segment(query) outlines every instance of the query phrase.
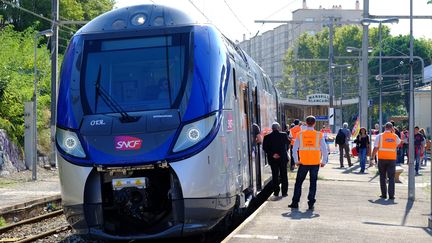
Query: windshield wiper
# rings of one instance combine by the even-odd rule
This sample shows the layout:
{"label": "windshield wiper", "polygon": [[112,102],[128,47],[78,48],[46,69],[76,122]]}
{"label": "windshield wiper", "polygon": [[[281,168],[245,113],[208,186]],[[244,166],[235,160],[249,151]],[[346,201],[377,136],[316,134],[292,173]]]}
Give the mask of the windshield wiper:
{"label": "windshield wiper", "polygon": [[109,93],[104,90],[100,84],[101,76],[101,66],[99,65],[98,75],[97,78],[95,86],[96,86],[96,93],[97,91],[96,97],[96,109],[97,107],[98,96],[97,94],[99,94],[107,105],[114,111],[120,114],[121,118],[120,117],[121,122],[134,122],[138,120],[138,117],[134,117],[129,115],[114,99]]}

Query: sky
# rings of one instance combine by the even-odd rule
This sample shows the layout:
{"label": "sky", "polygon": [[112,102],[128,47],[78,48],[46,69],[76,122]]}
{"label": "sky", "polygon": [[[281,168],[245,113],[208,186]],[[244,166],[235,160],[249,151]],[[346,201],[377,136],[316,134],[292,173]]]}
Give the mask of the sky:
{"label": "sky", "polygon": [[[177,8],[189,13],[201,22],[209,22],[215,25],[228,37],[234,41],[239,41],[243,40],[243,34],[248,39],[256,35],[257,31],[260,34],[274,28],[281,24],[268,24],[254,23],[255,20],[291,20],[292,16],[291,12],[302,7],[302,0],[116,0],[115,8],[118,8],[140,4],[146,4],[151,3],[161,4]],[[410,15],[410,0],[370,0],[370,6],[369,11],[371,15]],[[342,9],[355,9],[355,0],[307,0],[307,8],[319,8],[320,4],[323,8],[330,8],[334,5],[342,5]],[[432,20],[414,20],[413,31],[415,37],[432,39]],[[432,4],[427,4],[427,0],[413,0],[414,11],[414,15],[432,15]],[[409,20],[400,20],[399,24],[390,24],[391,35],[408,35],[410,31],[410,25]],[[360,9],[363,9],[363,0],[360,0]]]}

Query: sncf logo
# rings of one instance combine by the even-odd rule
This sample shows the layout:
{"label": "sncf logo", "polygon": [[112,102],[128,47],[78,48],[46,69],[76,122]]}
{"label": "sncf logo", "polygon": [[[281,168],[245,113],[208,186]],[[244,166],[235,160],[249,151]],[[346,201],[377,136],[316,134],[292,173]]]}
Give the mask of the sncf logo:
{"label": "sncf logo", "polygon": [[395,140],[391,138],[388,138],[384,141],[389,142],[395,142]]}
{"label": "sncf logo", "polygon": [[140,149],[142,144],[142,140],[138,138],[129,136],[116,136],[115,139],[115,149],[124,151],[125,150],[136,150]]}

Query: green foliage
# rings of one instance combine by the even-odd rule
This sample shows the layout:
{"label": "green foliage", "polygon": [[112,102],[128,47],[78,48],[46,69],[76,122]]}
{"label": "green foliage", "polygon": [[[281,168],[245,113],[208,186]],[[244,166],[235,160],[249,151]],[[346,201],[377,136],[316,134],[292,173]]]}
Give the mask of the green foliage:
{"label": "green foliage", "polygon": [[[306,33],[300,36],[295,46],[288,51],[284,61],[285,66],[284,73],[284,81],[277,86],[285,96],[293,96],[299,98],[304,98],[308,95],[314,93],[329,93],[328,75],[329,66],[328,62],[329,52],[329,29],[327,28],[314,35]],[[357,26],[344,26],[335,29],[334,40],[334,56],[342,56],[351,55],[346,52],[346,46],[361,47],[361,29]],[[340,89],[338,88],[342,82],[345,94],[349,93],[346,97],[355,97],[354,93],[358,90],[358,80],[357,71],[358,63],[352,62],[345,60],[335,60],[335,63],[340,64],[350,63],[354,66],[349,70],[342,70],[344,78],[341,81],[340,73],[341,69],[336,69],[334,73],[335,93],[336,97],[340,97]],[[325,59],[327,60],[307,61],[302,61],[298,59]],[[297,56],[295,53],[297,50]]]}
{"label": "green foliage", "polygon": [[[32,99],[34,87],[34,37],[35,33],[34,29],[30,28],[22,32],[15,31],[12,26],[8,26],[0,31],[0,125],[0,129],[5,129],[10,137],[21,145],[23,145],[24,135],[24,102]],[[39,94],[38,101],[38,123],[39,135],[44,128],[49,127],[49,122],[50,116],[49,111],[50,89],[50,72],[50,54],[43,43],[37,51],[38,85]],[[46,39],[40,38],[41,43],[46,42]]]}
{"label": "green foliage", "polygon": [[115,3],[115,0],[100,0],[96,1],[92,0],[80,0],[81,3],[84,11],[84,19],[86,20],[90,20],[96,17],[102,13],[109,11],[112,9]]}
{"label": "green foliage", "polygon": [[[103,13],[111,10],[115,4],[115,0],[59,0],[59,15],[60,20],[74,20],[78,21],[83,20],[90,20]],[[12,24],[17,31],[23,31],[31,26],[37,30],[43,30],[51,28],[52,26],[51,22],[28,13],[0,1],[0,28],[8,24]],[[47,18],[52,19],[51,6],[51,0],[8,0],[11,2],[31,11]],[[66,46],[74,31],[70,29],[76,30],[81,26],[75,25],[67,25],[67,27],[61,26],[59,34],[60,38],[59,42],[60,46],[60,51],[64,51]]]}
{"label": "green foliage", "polygon": [[[278,84],[279,89],[284,97],[304,99],[306,95],[314,93],[329,93],[329,66],[328,62],[329,54],[329,30],[327,28],[313,35],[306,33],[300,36],[294,47],[288,50],[284,60],[284,81]],[[335,68],[333,79],[335,96],[338,100],[341,95],[341,84],[344,99],[358,97],[359,62],[358,58],[359,52],[347,53],[346,46],[361,48],[362,38],[362,29],[358,26],[343,26],[335,28],[334,39],[334,56],[354,56],[353,59],[335,59],[335,64],[351,64],[353,68],[342,70],[343,81],[341,83],[341,68]],[[383,101],[383,118],[398,115],[406,115],[408,83],[407,76],[402,76],[409,74],[409,59],[396,59],[390,60],[382,59],[382,74],[396,76],[397,77],[384,77],[382,89],[385,94]],[[379,72],[379,60],[375,57],[379,56],[379,28],[369,28],[369,46],[373,47],[373,51],[369,56],[374,58],[369,58],[369,97],[373,99],[376,107],[378,103],[379,87],[375,77]],[[382,26],[382,56],[407,56],[409,52],[409,36],[391,36],[389,26]],[[418,39],[414,43],[414,55],[422,57],[427,67],[432,61],[432,40]],[[414,65],[414,73],[417,80],[416,86],[420,86],[421,63],[415,58]],[[346,107],[343,116],[346,120],[357,113],[358,107]],[[373,121],[378,115],[377,109],[372,109]],[[311,59],[322,59],[319,61],[301,61],[306,58]]]}
{"label": "green foliage", "polygon": [[6,220],[2,217],[0,217],[0,227],[3,227],[7,225]]}
{"label": "green foliage", "polygon": [[[61,20],[90,20],[99,15],[112,9],[115,3],[115,0],[59,0],[59,14]],[[3,20],[9,20],[9,24],[15,25],[15,30],[22,31],[30,27],[35,27],[39,30],[51,28],[51,23],[21,10],[13,7],[5,3],[0,2],[0,15],[3,16]],[[24,8],[50,19],[52,19],[51,10],[51,0],[9,0],[9,1]]]}
{"label": "green foliage", "polygon": [[[31,101],[33,96],[34,70],[34,37],[37,31],[51,28],[52,24],[48,21],[20,10],[0,1],[0,129],[5,129],[10,137],[22,147],[24,140],[24,101]],[[38,44],[37,58],[38,78],[38,139],[38,150],[43,153],[47,153],[50,148],[49,128],[51,93],[51,72],[49,51],[44,44],[49,40],[41,37]],[[59,7],[60,20],[90,20],[103,13],[112,9],[115,4],[115,0],[59,0]],[[51,0],[8,0],[11,2],[47,18],[51,19]],[[59,43],[60,51],[64,50],[68,40],[74,34],[68,28],[77,30],[80,26],[68,25],[67,29],[62,25],[59,32],[60,38]]]}

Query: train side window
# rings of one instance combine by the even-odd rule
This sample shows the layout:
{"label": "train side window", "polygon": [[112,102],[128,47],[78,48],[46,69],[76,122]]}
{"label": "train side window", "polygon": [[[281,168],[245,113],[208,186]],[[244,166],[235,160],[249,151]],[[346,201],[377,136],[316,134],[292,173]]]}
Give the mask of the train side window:
{"label": "train side window", "polygon": [[238,96],[237,95],[237,81],[235,69],[233,67],[233,84],[234,96],[237,101]]}

